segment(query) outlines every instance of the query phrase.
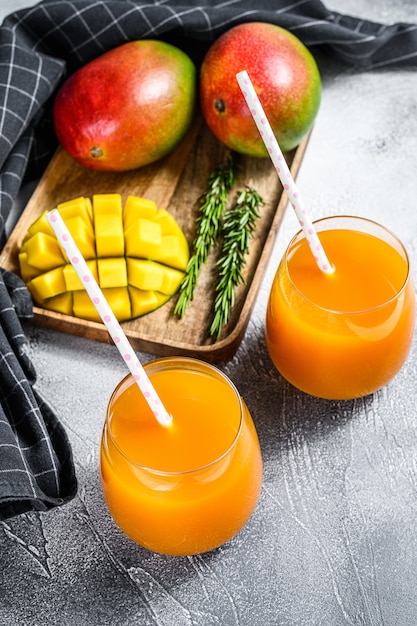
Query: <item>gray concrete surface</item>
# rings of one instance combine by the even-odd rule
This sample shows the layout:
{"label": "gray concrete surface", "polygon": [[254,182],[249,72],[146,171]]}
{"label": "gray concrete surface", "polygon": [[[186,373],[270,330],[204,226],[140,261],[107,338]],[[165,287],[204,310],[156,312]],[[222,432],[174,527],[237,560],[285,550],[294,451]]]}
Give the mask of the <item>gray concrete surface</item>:
{"label": "gray concrete surface", "polygon": [[[416,344],[398,377],[370,399],[339,403],[307,398],[278,377],[267,355],[264,338],[265,306],[279,257],[298,225],[292,211],[288,209],[244,340],[233,358],[220,366],[236,383],[251,411],[259,434],[264,460],[264,483],[258,507],[246,528],[231,542],[212,553],[190,558],[171,558],[149,553],[130,542],[115,526],[107,512],[99,487],[98,446],[106,404],[114,386],[126,372],[115,347],[36,328],[28,330],[31,357],[38,373],[37,387],[59,413],[73,446],[80,491],[72,503],[48,513],[26,515],[0,524],[0,624],[6,626],[58,625],[63,626],[258,626],[414,626],[417,622],[417,523],[417,455]],[[417,72],[402,70],[359,71],[319,56],[324,88],[320,112],[297,181],[315,219],[333,213],[354,213],[373,218],[395,231],[407,246],[415,268],[417,241]],[[326,5],[336,10],[383,22],[417,21],[417,3],[413,0],[329,0]],[[15,8],[35,3],[1,0],[0,18]],[[153,358],[150,354],[139,354],[143,362]]]}

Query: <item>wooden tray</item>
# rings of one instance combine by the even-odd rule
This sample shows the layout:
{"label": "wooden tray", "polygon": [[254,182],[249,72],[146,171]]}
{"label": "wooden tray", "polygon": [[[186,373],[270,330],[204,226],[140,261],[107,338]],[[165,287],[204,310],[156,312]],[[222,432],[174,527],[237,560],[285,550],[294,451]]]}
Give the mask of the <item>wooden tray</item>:
{"label": "wooden tray", "polygon": [[[51,210],[60,202],[83,195],[91,197],[95,193],[120,193],[124,202],[128,194],[152,198],[159,207],[168,209],[182,227],[190,243],[194,237],[196,217],[198,213],[199,199],[206,186],[209,173],[227,158],[230,151],[217,141],[203,121],[198,120],[179,147],[163,160],[131,172],[116,173],[96,172],[78,165],[60,147],[56,152],[9,238],[0,256],[0,267],[19,273],[17,253],[29,225],[46,209]],[[190,355],[215,363],[228,358],[235,353],[244,335],[256,298],[288,200],[270,160],[237,156],[240,168],[236,189],[253,184],[267,204],[263,209],[245,266],[246,284],[238,288],[230,321],[217,341],[207,338],[214,292],[213,285],[216,276],[215,265],[218,251],[214,251],[201,273],[193,301],[182,320],[173,315],[176,297],[157,310],[138,319],[123,323],[124,330],[136,349],[158,355]],[[94,340],[111,343],[110,338],[104,325],[48,311],[34,306],[34,324]],[[308,136],[297,149],[285,156],[294,178],[297,173],[308,141]]]}

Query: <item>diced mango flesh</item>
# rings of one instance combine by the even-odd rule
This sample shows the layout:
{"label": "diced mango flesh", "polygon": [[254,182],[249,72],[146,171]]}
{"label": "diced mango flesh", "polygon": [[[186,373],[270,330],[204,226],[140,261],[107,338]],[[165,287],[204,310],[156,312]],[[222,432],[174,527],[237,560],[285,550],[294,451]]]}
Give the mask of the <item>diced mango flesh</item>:
{"label": "diced mango flesh", "polygon": [[25,242],[23,250],[26,252],[27,256],[26,261],[32,266],[42,271],[49,270],[65,263],[65,258],[61,248],[55,237],[42,232],[38,232]]}
{"label": "diced mango flesh", "polygon": [[155,259],[162,263],[184,271],[187,266],[189,255],[183,241],[176,235],[166,235],[162,237],[160,246],[155,252]]}
{"label": "diced mango flesh", "polygon": [[63,273],[63,267],[61,266],[40,274],[31,280],[28,284],[30,290],[35,300],[45,300],[65,292],[66,290],[66,285]]}
{"label": "diced mango flesh", "polygon": [[[120,194],[95,194],[92,199],[80,197],[61,203],[57,207],[96,281],[97,280],[118,320],[125,321],[148,313],[164,304],[178,289],[183,278],[189,257],[188,241],[177,222],[165,209],[159,209],[154,201],[130,195],[123,206]],[[19,260],[21,275],[31,291],[35,303],[44,308],[60,313],[94,321],[101,321],[98,314],[73,266],[69,262],[58,243],[44,211],[29,228],[19,251]]]}
{"label": "diced mango flesh", "polygon": [[[111,288],[109,289],[103,289],[103,293],[112,310],[119,321],[125,321],[132,318],[129,292],[127,288]],[[93,321],[100,321],[101,319],[94,305],[85,291],[78,291],[73,293],[73,310],[75,316]]]}
{"label": "diced mango flesh", "polygon": [[158,214],[166,210],[162,209],[158,210],[156,203],[152,200],[145,198],[133,196],[129,196],[126,201],[123,211],[123,221],[125,230],[127,230],[129,226],[139,218],[143,218],[152,220],[158,217]]}
{"label": "diced mango flesh", "polygon": [[167,295],[175,293],[178,289],[184,275],[181,271],[160,264],[150,260],[134,259],[127,258],[127,262],[128,280],[130,284],[142,290],[158,291]]}
{"label": "diced mango flesh", "polygon": [[72,293],[68,291],[53,297],[49,298],[43,302],[39,301],[38,305],[49,310],[66,315],[73,315],[73,302]]}
{"label": "diced mango flesh", "polygon": [[[64,280],[65,278],[66,290],[69,292],[80,290],[85,290],[81,280],[76,272],[72,264],[68,264],[64,266],[63,270]],[[98,260],[95,259],[87,261],[87,265],[92,274],[96,281],[99,280],[97,268],[97,261]]]}
{"label": "diced mango flesh", "polygon": [[30,225],[23,241],[27,240],[37,233],[42,232],[51,236],[54,237],[54,232],[48,221],[47,216],[48,211],[45,211]]}
{"label": "diced mango flesh", "polygon": [[124,256],[125,246],[122,213],[123,212],[120,194],[98,194],[93,197],[93,205],[94,227],[95,232],[97,257],[119,256]]}
{"label": "diced mango flesh", "polygon": [[90,259],[96,255],[94,237],[94,232],[91,227],[91,225],[84,221],[81,216],[73,216],[64,221],[71,235],[76,242],[79,249],[84,258]]}
{"label": "diced mango flesh", "polygon": [[162,235],[160,225],[154,221],[143,218],[139,218],[129,226],[125,233],[126,247],[126,255],[131,257],[152,259],[155,258],[155,253],[160,247],[162,240]]}
{"label": "diced mango flesh", "polygon": [[81,217],[85,221],[86,225],[90,225],[92,234],[94,235],[92,219],[93,219],[93,214],[91,200],[88,198],[81,197],[72,199],[59,204],[59,211],[61,216],[65,222],[72,217]]}
{"label": "diced mango flesh", "polygon": [[93,197],[93,216],[102,215],[121,215],[123,211],[122,201],[120,195],[116,193],[110,193],[106,194],[95,194]]}
{"label": "diced mango flesh", "polygon": [[118,257],[114,258],[105,258],[97,260],[99,283],[102,288],[127,287],[128,283],[127,276],[126,258],[122,257]]}
{"label": "diced mango flesh", "polygon": [[132,318],[139,317],[158,308],[168,301],[171,296],[154,291],[144,291],[132,287],[130,288],[132,311]]}
{"label": "diced mango flesh", "polygon": [[28,263],[27,258],[27,254],[25,251],[21,251],[18,256],[21,277],[23,281],[27,283],[33,278],[38,275],[39,271],[38,269]]}

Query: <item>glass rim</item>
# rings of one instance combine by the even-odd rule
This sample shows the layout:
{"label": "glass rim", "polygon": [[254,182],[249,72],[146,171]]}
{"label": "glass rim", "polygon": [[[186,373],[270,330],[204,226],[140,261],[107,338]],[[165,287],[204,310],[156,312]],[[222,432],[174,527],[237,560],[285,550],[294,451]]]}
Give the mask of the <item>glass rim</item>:
{"label": "glass rim", "polygon": [[131,372],[122,378],[111,393],[106,409],[106,413],[104,427],[113,444],[117,450],[129,464],[147,473],[161,476],[170,477],[191,475],[208,469],[225,458],[236,445],[242,430],[244,418],[244,408],[242,399],[240,394],[236,387],[230,378],[215,366],[207,362],[193,357],[183,356],[168,356],[154,359],[143,364],[144,369],[154,366],[172,364],[173,366],[169,369],[178,369],[178,365],[190,365],[190,370],[204,369],[206,373],[214,374],[230,387],[234,394],[238,403],[239,417],[239,422],[232,441],[222,454],[205,464],[191,469],[175,471],[168,471],[146,466],[132,459],[121,447],[116,440],[112,432],[110,421],[110,408],[117,394],[123,386],[130,380],[130,384],[126,388],[130,388],[131,384],[136,384]]}
{"label": "glass rim", "polygon": [[[285,250],[284,254],[286,273],[292,286],[302,299],[323,312],[334,315],[349,315],[354,316],[377,311],[388,306],[398,299],[404,291],[409,281],[410,271],[410,258],[404,245],[397,235],[393,231],[372,219],[365,217],[347,214],[329,216],[317,219],[312,222],[314,226],[327,222],[340,219],[345,220],[353,220],[369,224],[383,231],[396,241],[402,252],[407,268],[405,277],[402,285],[391,298],[380,304],[363,309],[357,309],[349,311],[328,308],[316,303],[303,293],[294,282],[288,268],[288,254],[297,239],[301,239],[305,237],[302,229],[298,230],[291,239]],[[318,235],[323,231],[318,230]]]}

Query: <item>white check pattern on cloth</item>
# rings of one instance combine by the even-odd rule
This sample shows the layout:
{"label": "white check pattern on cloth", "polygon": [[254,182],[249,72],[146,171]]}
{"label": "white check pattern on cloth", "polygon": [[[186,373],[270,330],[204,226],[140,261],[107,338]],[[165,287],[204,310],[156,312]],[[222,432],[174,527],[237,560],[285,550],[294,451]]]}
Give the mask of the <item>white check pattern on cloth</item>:
{"label": "white check pattern on cloth", "polygon": [[65,432],[51,408],[33,387],[37,377],[26,352],[26,340],[18,315],[23,318],[30,316],[31,302],[26,289],[19,278],[9,272],[2,271],[0,278],[0,521],[29,510],[45,510],[63,503],[75,495],[76,483],[71,450]]}

